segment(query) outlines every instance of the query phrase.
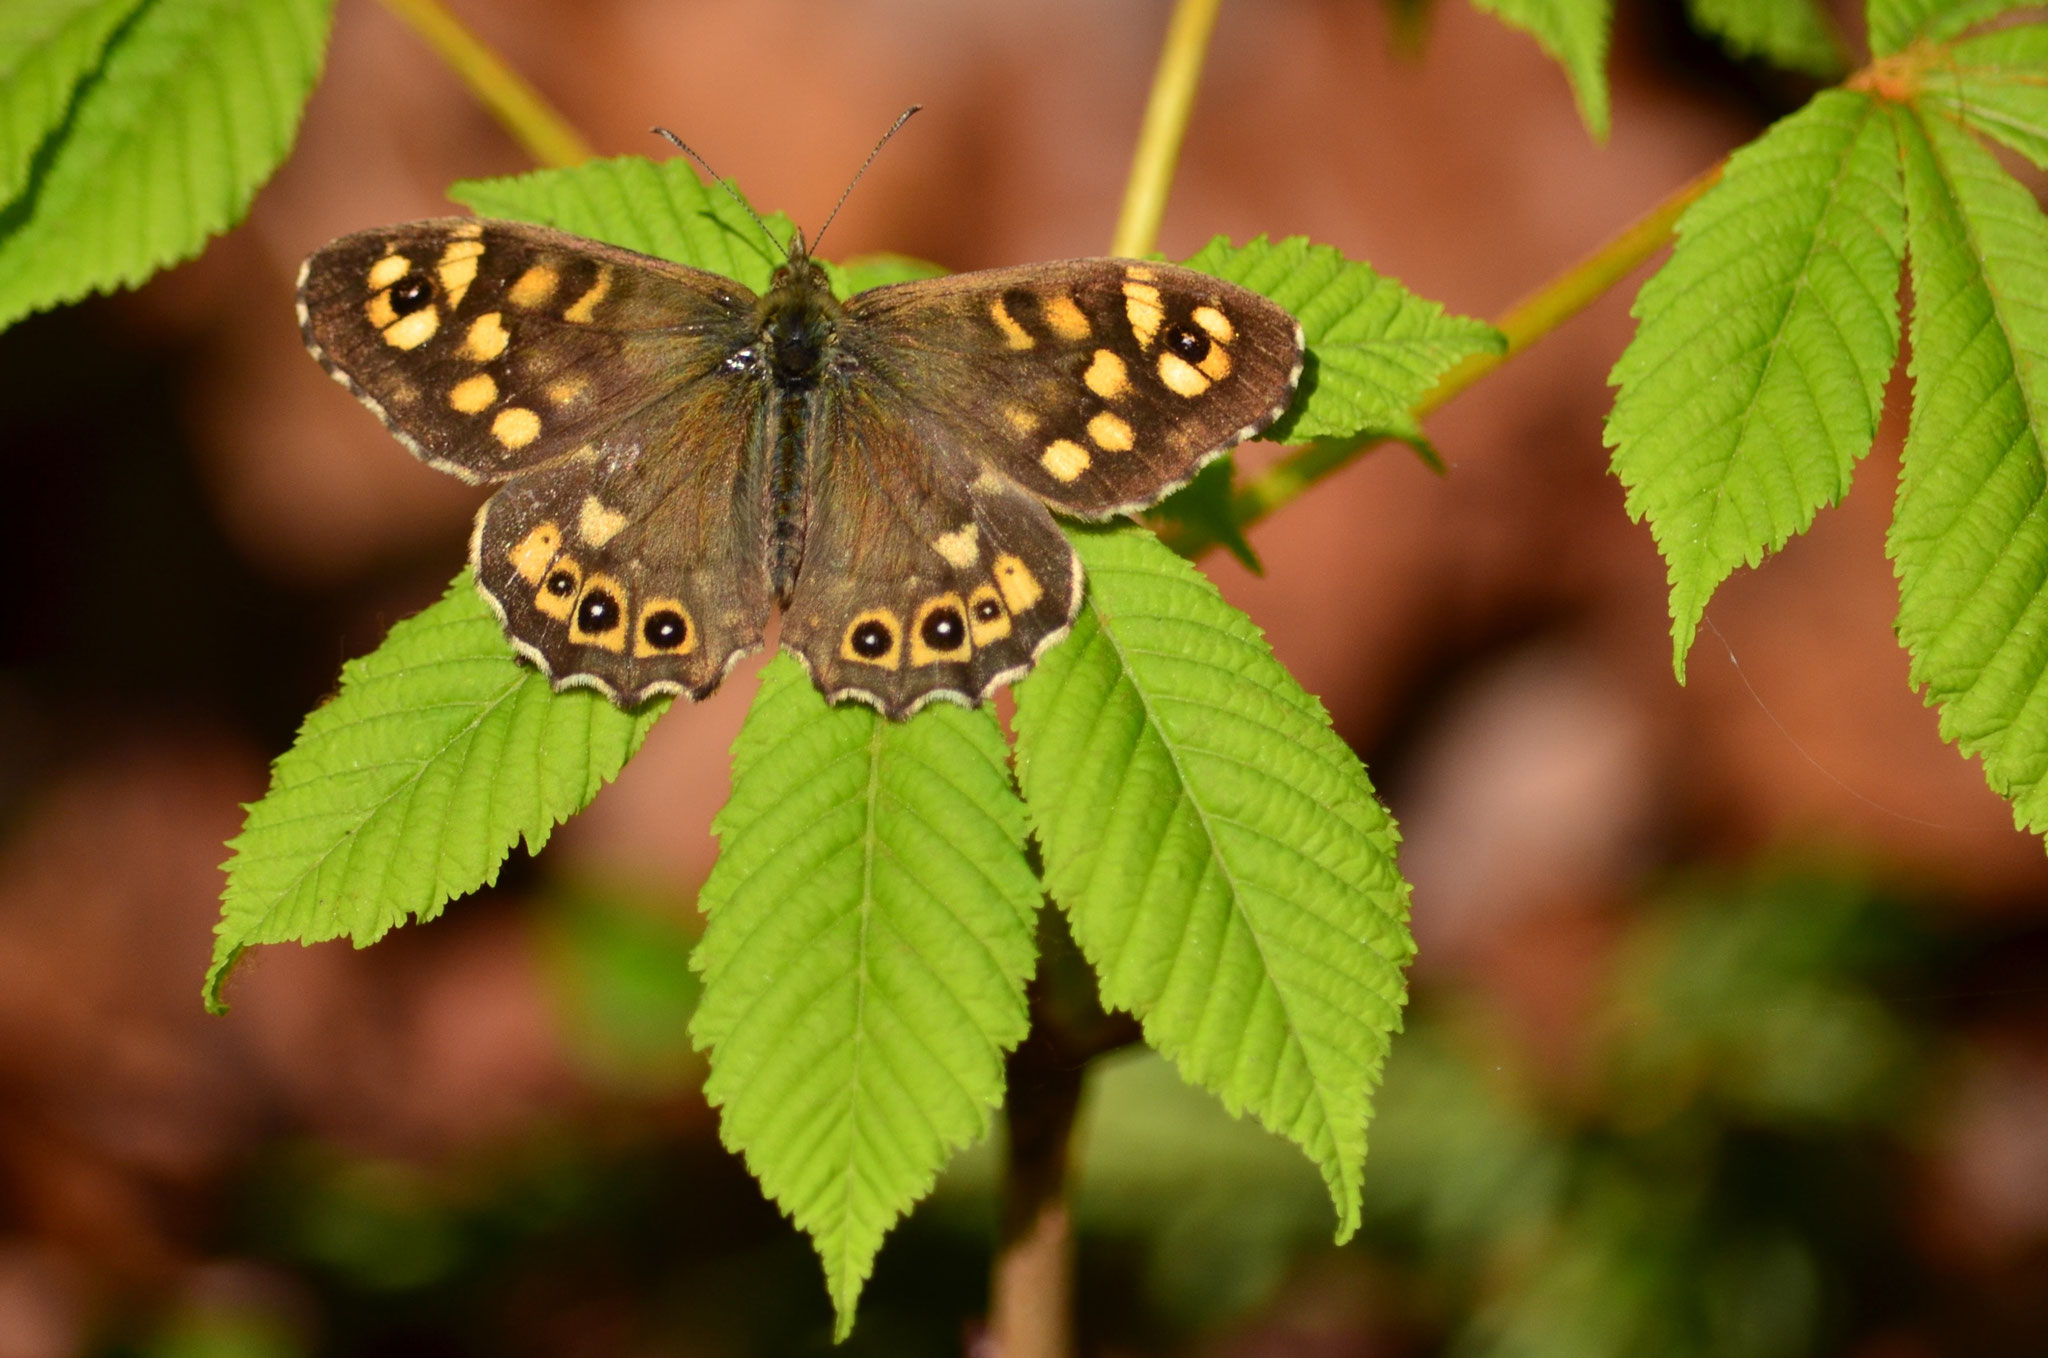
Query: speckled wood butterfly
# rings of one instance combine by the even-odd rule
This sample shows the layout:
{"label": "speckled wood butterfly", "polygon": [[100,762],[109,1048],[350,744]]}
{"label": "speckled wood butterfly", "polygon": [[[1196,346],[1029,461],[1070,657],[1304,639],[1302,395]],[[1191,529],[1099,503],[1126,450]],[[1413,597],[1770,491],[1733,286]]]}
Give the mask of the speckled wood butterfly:
{"label": "speckled wood butterfly", "polygon": [[297,311],[310,352],[417,456],[468,481],[500,484],[477,517],[470,562],[512,645],[560,686],[592,685],[626,706],[660,693],[710,694],[738,659],[759,646],[772,605],[782,608],[782,637],[829,699],[856,698],[900,718],[938,697],[971,704],[1024,673],[1069,627],[1081,603],[1082,568],[1049,511],[1097,520],[1147,507],[1283,413],[1303,369],[1303,332],[1286,311],[1250,290],[1180,267],[1125,259],[1071,260],[888,285],[838,301],[799,236],[764,297],[722,277],[538,226],[451,217],[366,231],[335,240],[305,262]]}

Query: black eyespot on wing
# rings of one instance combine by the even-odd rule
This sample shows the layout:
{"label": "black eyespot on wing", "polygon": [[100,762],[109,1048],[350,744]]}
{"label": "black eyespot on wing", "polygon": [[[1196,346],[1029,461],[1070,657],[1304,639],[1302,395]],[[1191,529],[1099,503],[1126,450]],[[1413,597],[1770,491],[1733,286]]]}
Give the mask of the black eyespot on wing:
{"label": "black eyespot on wing", "polygon": [[420,310],[429,304],[433,297],[433,284],[425,274],[412,273],[401,279],[390,289],[389,301],[393,312],[402,317]]}
{"label": "black eyespot on wing", "polygon": [[557,597],[566,598],[574,592],[578,582],[573,574],[565,570],[555,570],[546,580],[545,587],[549,593]]}
{"label": "black eyespot on wing", "polygon": [[643,622],[642,633],[644,639],[650,647],[666,650],[672,650],[683,645],[688,638],[688,623],[680,613],[671,609],[662,609],[649,614]]}
{"label": "black eyespot on wing", "polygon": [[582,632],[595,635],[610,632],[618,625],[620,616],[620,605],[610,592],[603,589],[593,589],[583,598],[578,607],[577,624]]}
{"label": "black eyespot on wing", "polygon": [[1166,330],[1164,342],[1166,348],[1188,363],[1197,364],[1208,356],[1211,346],[1210,336],[1198,329],[1177,323]]}
{"label": "black eyespot on wing", "polygon": [[1003,612],[1001,605],[992,598],[983,598],[974,604],[973,609],[976,620],[983,623],[993,622],[1002,616]]}
{"label": "black eyespot on wing", "polygon": [[875,660],[887,655],[895,642],[888,626],[879,621],[871,619],[860,623],[851,634],[850,645],[856,654],[866,659]]}
{"label": "black eyespot on wing", "polygon": [[960,645],[966,634],[965,622],[957,611],[949,607],[933,609],[923,620],[920,629],[922,640],[932,651],[945,652],[952,651]]}

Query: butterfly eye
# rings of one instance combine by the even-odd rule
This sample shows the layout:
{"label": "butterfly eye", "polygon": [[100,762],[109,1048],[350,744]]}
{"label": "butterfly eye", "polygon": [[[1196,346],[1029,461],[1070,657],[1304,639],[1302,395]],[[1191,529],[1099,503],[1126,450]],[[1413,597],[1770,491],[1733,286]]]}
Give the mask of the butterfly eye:
{"label": "butterfly eye", "polygon": [[1166,348],[1188,363],[1198,364],[1208,355],[1211,345],[1210,337],[1201,331],[1177,323],[1167,331],[1164,341]]}
{"label": "butterfly eye", "polygon": [[952,651],[960,645],[965,636],[965,624],[959,613],[951,608],[940,608],[932,611],[924,619],[920,628],[920,634],[926,645],[935,651],[944,652]]}
{"label": "butterfly eye", "polygon": [[420,310],[431,302],[434,286],[424,274],[411,274],[394,284],[390,291],[391,310],[401,317]]}
{"label": "butterfly eye", "polygon": [[868,620],[857,626],[848,639],[852,649],[861,657],[875,661],[887,655],[893,645],[893,637],[889,627],[877,620]]}
{"label": "butterfly eye", "polygon": [[643,623],[642,631],[644,639],[649,646],[663,650],[672,650],[682,645],[688,637],[688,625],[683,616],[676,611],[664,609],[650,614]]}
{"label": "butterfly eye", "polygon": [[610,632],[618,625],[620,612],[618,601],[607,590],[593,589],[584,598],[578,607],[577,624],[581,631],[592,635]]}

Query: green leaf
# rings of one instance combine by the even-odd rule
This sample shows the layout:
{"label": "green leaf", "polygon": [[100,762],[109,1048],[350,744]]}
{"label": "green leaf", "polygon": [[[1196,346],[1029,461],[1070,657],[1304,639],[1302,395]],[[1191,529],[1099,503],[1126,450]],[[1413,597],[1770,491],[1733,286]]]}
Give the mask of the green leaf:
{"label": "green leaf", "polygon": [[239,221],[256,189],[284,157],[321,64],[332,0],[148,0],[107,44],[97,72],[77,86],[67,114],[36,151],[26,186],[0,214],[0,324],[86,294],[136,284],[161,267],[196,254],[209,236]]}
{"label": "green leaf", "polygon": [[1710,594],[1739,565],[1756,565],[1846,492],[1855,463],[1870,447],[1898,346],[1897,283],[1902,251],[1903,213],[1894,131],[1884,106],[1857,93],[1827,92],[1731,157],[1724,179],[1681,217],[1673,257],[1636,299],[1639,331],[1609,377],[1620,390],[1605,432],[1632,518],[1649,521],[1669,574],[1675,671],[1683,681],[1685,658]]}
{"label": "green leaf", "polygon": [[660,162],[630,156],[494,179],[457,181],[448,194],[480,216],[538,223],[720,274],[757,291],[765,290],[773,270],[784,262],[783,250],[792,230],[780,213],[766,217],[767,234],[732,190],[703,184],[687,162],[679,158]]}
{"label": "green leaf", "polygon": [[1869,45],[1874,56],[1883,57],[1897,53],[1917,39],[1941,40],[1955,37],[1970,28],[2005,13],[2035,4],[2039,0],[1867,0],[1866,11]]}
{"label": "green leaf", "polygon": [[1448,314],[1440,304],[1419,297],[1364,264],[1347,260],[1338,249],[1296,237],[1273,243],[1261,237],[1239,248],[1221,236],[1185,262],[1187,266],[1249,287],[1288,309],[1301,323],[1310,355],[1300,389],[1288,414],[1260,437],[1272,441],[1349,436],[1370,430],[1419,439],[1411,409],[1445,371],[1470,354],[1501,352],[1506,342],[1492,327],[1474,319]]}
{"label": "green leaf", "polygon": [[1195,477],[1148,512],[1148,517],[1183,524],[1198,531],[1206,541],[1222,545],[1253,574],[1263,574],[1262,564],[1243,532],[1234,512],[1233,499],[1234,460],[1228,453],[1202,469]]}
{"label": "green leaf", "polygon": [[1925,71],[1919,101],[2005,143],[2042,168],[2048,168],[2048,25],[2036,24],[1996,32],[1955,44],[1943,61]]}
{"label": "green leaf", "polygon": [[1610,114],[1606,62],[1612,19],[1612,0],[1473,0],[1476,7],[1533,36],[1543,50],[1565,69],[1586,126],[1596,139],[1604,140],[1609,132]]}
{"label": "green leaf", "polygon": [[0,10],[0,205],[10,204],[28,182],[35,153],[63,121],[81,82],[91,74],[113,32],[139,5],[142,0],[15,0]]}
{"label": "green leaf", "polygon": [[941,265],[904,255],[883,252],[854,257],[839,265],[826,264],[838,296],[845,297],[880,286],[943,276],[949,271]]}
{"label": "green leaf", "polygon": [[[774,269],[784,263],[793,228],[785,216],[775,212],[757,223],[742,202],[736,185],[705,185],[685,160],[650,161],[637,156],[494,179],[458,181],[449,195],[482,216],[539,223],[718,273],[758,291],[765,290]],[[821,260],[837,295],[844,297],[886,284],[944,275],[944,267],[904,255],[878,252],[837,264]]]}
{"label": "green leaf", "polygon": [[1989,785],[2014,802],[2015,823],[2032,830],[2048,829],[2048,683],[2048,475],[2044,475],[2044,432],[2048,432],[2048,225],[2035,201],[1969,135],[1938,118],[1902,119],[1911,256],[1913,408],[1904,453],[1896,514],[1888,545],[1900,583],[1899,633],[1911,656],[1910,681],[1941,707],[1940,731],[1967,755],[1981,755]]}
{"label": "green leaf", "polygon": [[1822,77],[1836,76],[1846,66],[1841,43],[1825,13],[1813,0],[1687,0],[1688,12],[1695,26],[1718,37],[1731,52],[1740,57],[1761,57],[1783,67]]}
{"label": "green leaf", "polygon": [[659,699],[629,714],[588,689],[554,694],[544,676],[515,660],[496,618],[464,571],[439,602],[393,628],[377,651],[343,666],[340,694],[308,716],[293,746],[275,763],[269,793],[249,807],[244,829],[231,843],[223,912],[204,992],[209,1008],[221,1010],[220,988],[239,951],[251,944],[349,938],[362,947],[411,917],[432,919],[447,901],[494,881],[505,856],[520,839],[537,852],[555,826],[588,803],[636,749],[668,702]]}
{"label": "green leaf", "polygon": [[1413,950],[1406,924],[1408,889],[1395,868],[1396,832],[1356,757],[1331,730],[1326,713],[1273,658],[1257,629],[1200,574],[1141,529],[1069,530],[1087,570],[1088,600],[1072,632],[1017,688],[1018,770],[1043,853],[1048,885],[1099,976],[1103,1002],[1138,1015],[1150,1044],[1174,1060],[1184,1076],[1298,1144],[1320,1168],[1338,1213],[1340,1241],[1356,1229],[1370,1098],[1405,999],[1402,971]]}
{"label": "green leaf", "polygon": [[908,722],[890,722],[860,705],[827,706],[796,659],[775,658],[734,748],[734,791],[714,823],[722,851],[700,898],[709,922],[693,959],[705,982],[692,1037],[712,1052],[706,1098],[721,1109],[721,1138],[741,1153],[766,1191],[815,1242],[843,1338],[885,1232],[924,1193],[951,1152],[985,1135],[1003,1090],[1004,1056],[1028,1028],[1023,988],[1034,959],[1033,926],[1040,890],[1023,857],[1024,815],[1008,777],[1004,742],[991,711],[938,704]]}

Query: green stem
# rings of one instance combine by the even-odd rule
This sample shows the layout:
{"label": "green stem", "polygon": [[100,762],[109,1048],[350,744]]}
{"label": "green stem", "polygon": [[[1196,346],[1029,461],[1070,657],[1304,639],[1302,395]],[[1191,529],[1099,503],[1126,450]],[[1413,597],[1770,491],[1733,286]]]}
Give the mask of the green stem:
{"label": "green stem", "polygon": [[[1719,180],[1723,167],[1718,164],[1681,187],[1586,258],[1495,321],[1508,342],[1503,353],[1474,355],[1448,370],[1414,408],[1420,420],[1580,312],[1666,245],[1679,215]],[[1286,456],[1240,487],[1232,499],[1232,515],[1245,528],[1295,500],[1312,486],[1390,439],[1378,433],[1349,438],[1316,440]],[[1177,522],[1161,529],[1161,538],[1183,556],[1194,556],[1219,544],[1211,534]]]}
{"label": "green stem", "polygon": [[1112,255],[1140,258],[1154,249],[1207,49],[1221,0],[1179,0],[1171,18],[1142,123],[1111,248]]}
{"label": "green stem", "polygon": [[537,163],[555,167],[572,166],[594,158],[595,153],[573,127],[521,76],[437,0],[382,0],[383,6],[408,26],[431,48],[513,138]]}

